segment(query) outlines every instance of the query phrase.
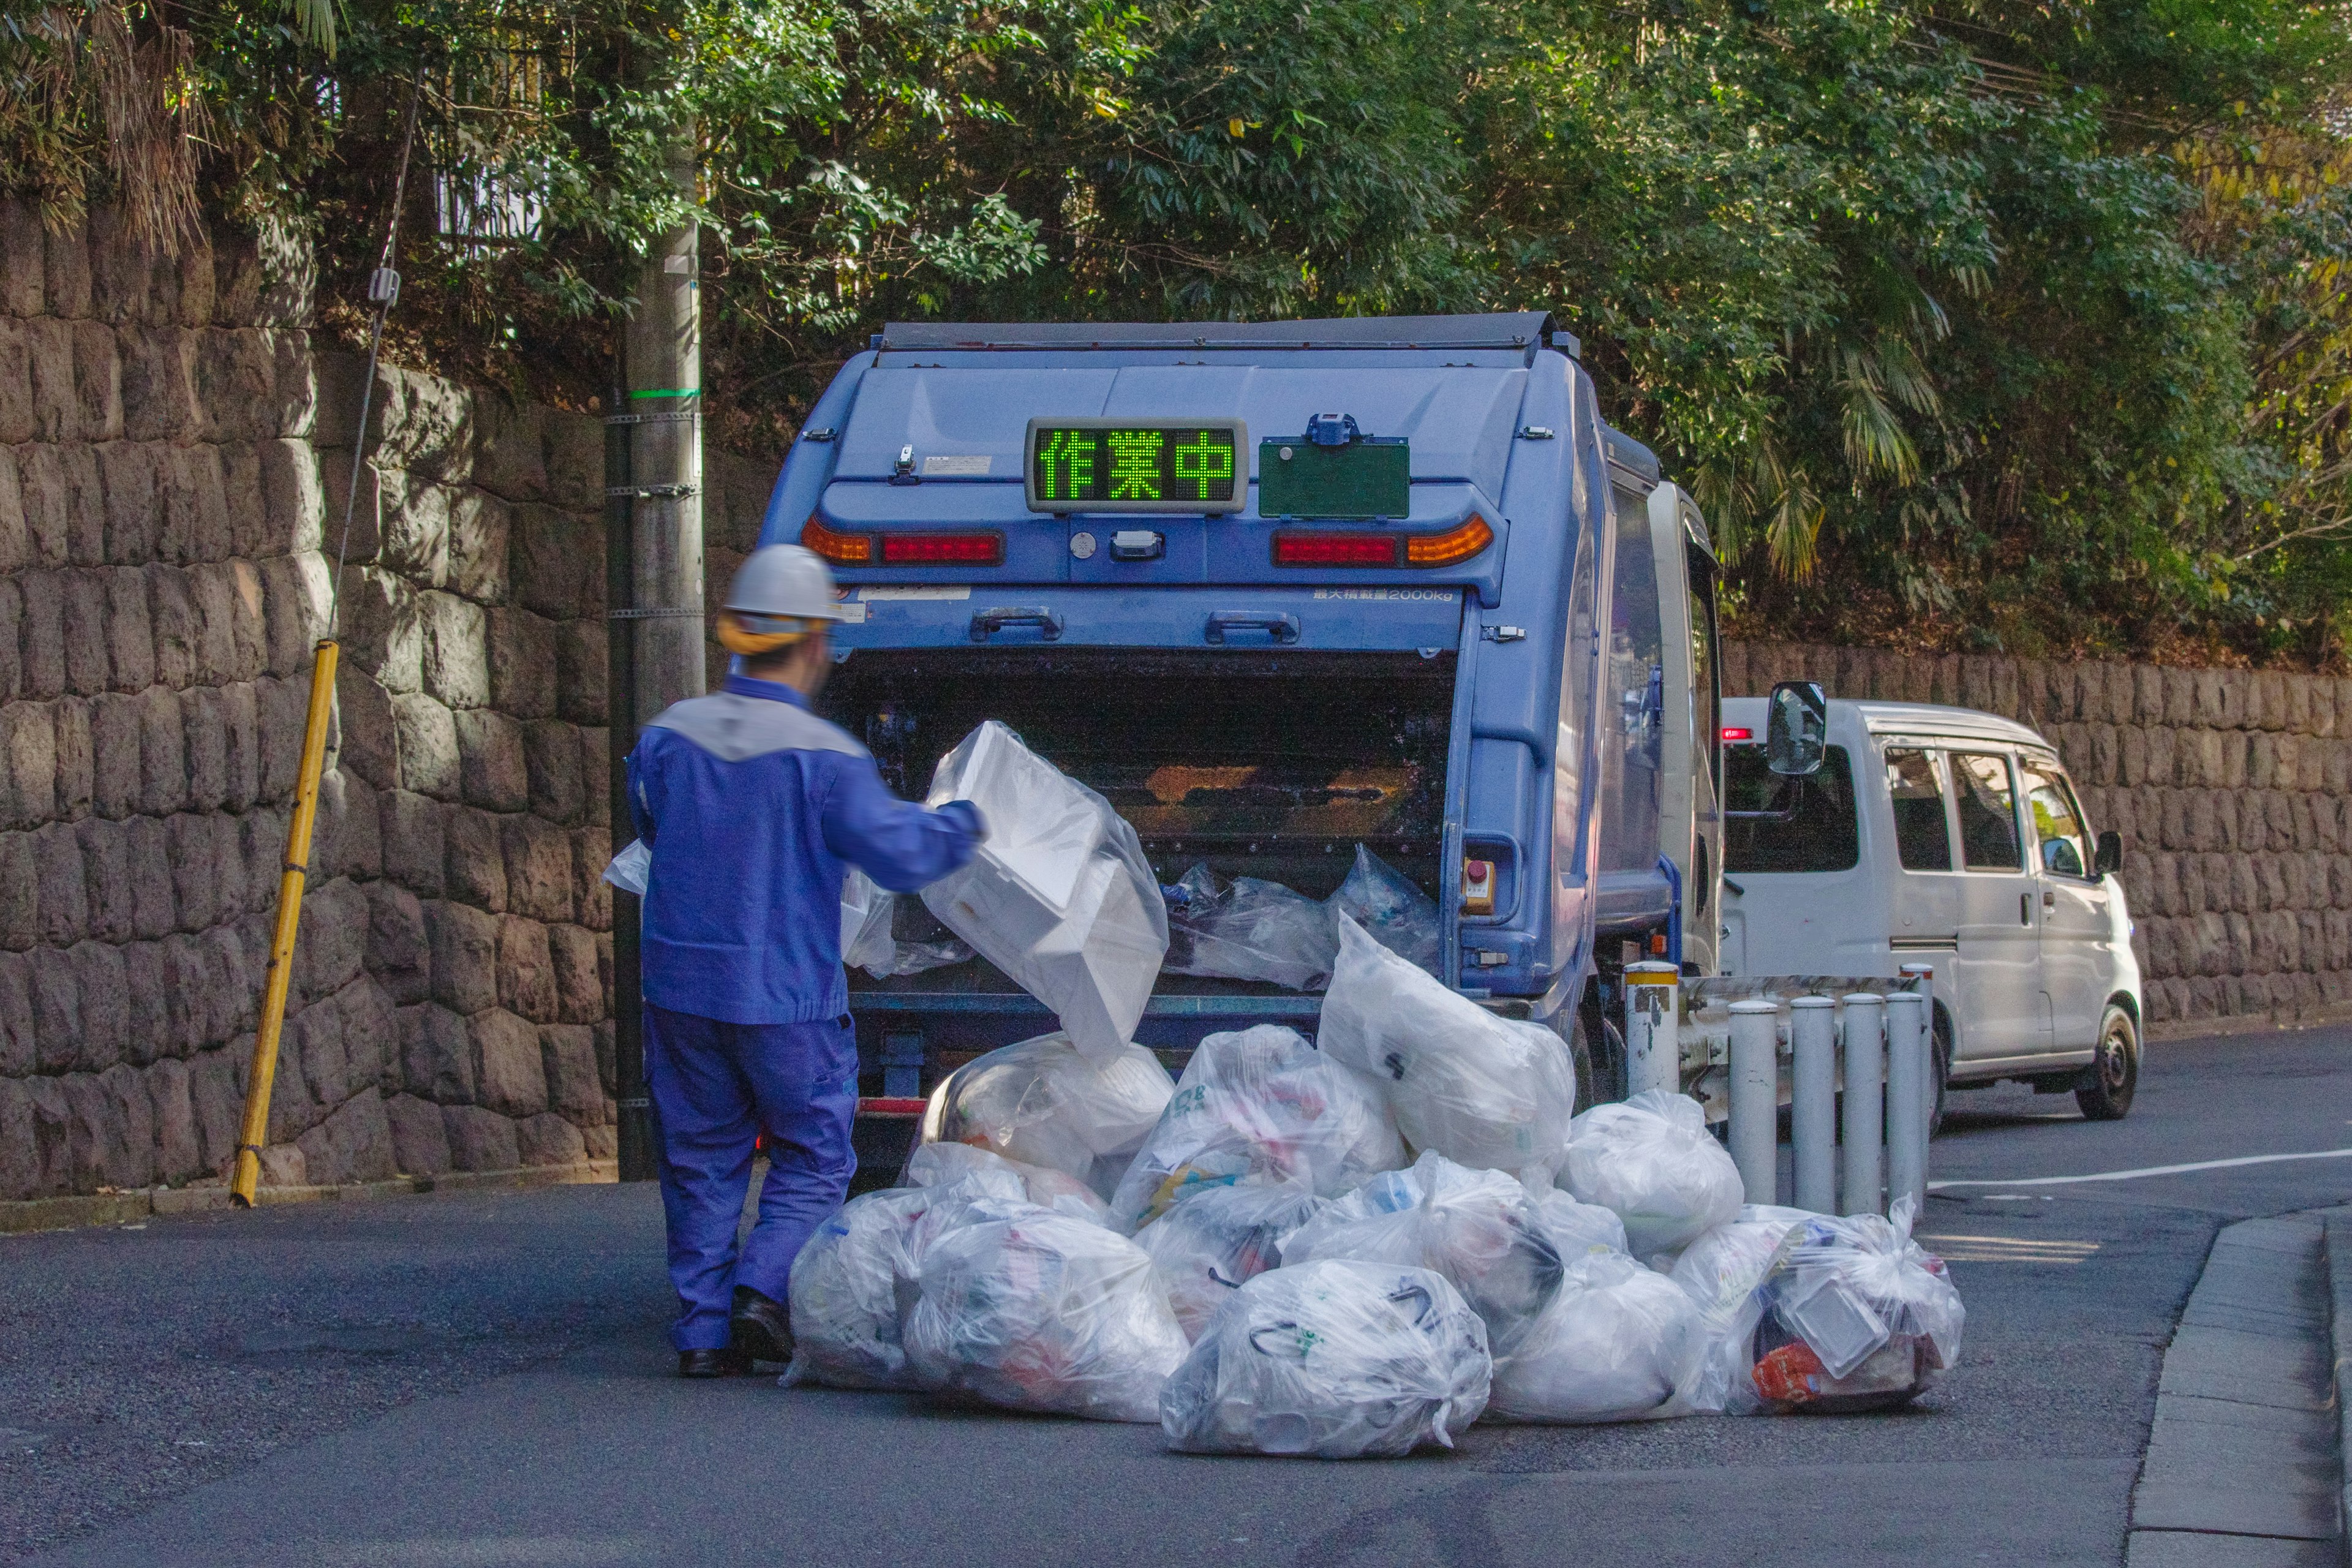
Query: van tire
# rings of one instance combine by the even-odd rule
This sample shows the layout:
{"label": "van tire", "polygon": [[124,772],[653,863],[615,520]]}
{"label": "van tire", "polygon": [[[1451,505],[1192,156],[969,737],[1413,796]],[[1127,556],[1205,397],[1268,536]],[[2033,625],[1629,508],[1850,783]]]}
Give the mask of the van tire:
{"label": "van tire", "polygon": [[2104,1015],[2094,1062],[2084,1072],[2083,1082],[2074,1093],[2083,1116],[2089,1121],[2120,1121],[2127,1115],[2136,1094],[2138,1052],[2137,1031],[2128,1010],[2110,1003]]}

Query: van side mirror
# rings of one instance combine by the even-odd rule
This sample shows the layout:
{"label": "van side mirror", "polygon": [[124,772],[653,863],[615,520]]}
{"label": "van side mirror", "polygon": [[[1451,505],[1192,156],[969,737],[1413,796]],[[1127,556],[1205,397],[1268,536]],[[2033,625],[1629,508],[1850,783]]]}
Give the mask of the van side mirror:
{"label": "van side mirror", "polygon": [[1806,777],[1817,772],[1822,764],[1826,743],[1826,696],[1815,683],[1789,681],[1776,684],[1768,700],[1767,765],[1771,773],[1785,777]]}
{"label": "van side mirror", "polygon": [[2098,834],[2095,840],[2094,870],[2095,876],[2103,877],[2119,872],[2123,863],[2124,846],[2120,833],[2115,830],[2107,830]]}

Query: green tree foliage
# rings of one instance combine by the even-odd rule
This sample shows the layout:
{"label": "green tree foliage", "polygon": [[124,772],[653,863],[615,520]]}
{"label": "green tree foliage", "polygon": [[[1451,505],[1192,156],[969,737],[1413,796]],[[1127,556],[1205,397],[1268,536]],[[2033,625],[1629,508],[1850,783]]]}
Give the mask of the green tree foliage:
{"label": "green tree foliage", "polygon": [[[63,212],[91,196],[144,204],[152,235],[184,222],[194,196],[236,216],[290,216],[317,236],[328,277],[352,289],[373,260],[403,118],[415,86],[429,175],[414,193],[399,352],[540,395],[591,396],[639,247],[692,209],[704,226],[709,380],[732,401],[739,437],[778,431],[884,318],[1264,317],[1549,306],[1577,334],[1610,417],[1658,449],[1713,519],[1747,630],[1948,646],[2340,658],[2352,585],[2352,193],[2346,0],[1636,0],[1472,5],[1464,0],[1043,0],[997,6],[956,0],[221,0],[204,10],[157,0],[0,1],[0,179]],[[208,160],[121,156],[109,125],[178,125]],[[681,126],[693,139],[690,201],[667,167]]]}

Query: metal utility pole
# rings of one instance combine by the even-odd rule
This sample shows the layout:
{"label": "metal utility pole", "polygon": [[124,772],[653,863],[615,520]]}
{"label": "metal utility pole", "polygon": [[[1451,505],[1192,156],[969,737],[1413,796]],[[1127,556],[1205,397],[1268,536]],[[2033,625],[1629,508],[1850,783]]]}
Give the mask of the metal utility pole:
{"label": "metal utility pole", "polygon": [[[629,835],[625,762],[642,725],[671,704],[706,689],[698,226],[689,221],[664,236],[641,264],[634,312],[623,330],[606,437],[609,724],[613,832],[620,843]],[[622,1181],[651,1179],[656,1173],[653,1134],[644,1079],[637,898],[616,890],[614,898],[619,1174]],[[680,126],[670,145],[670,174],[683,197],[694,198],[696,133],[691,123]]]}

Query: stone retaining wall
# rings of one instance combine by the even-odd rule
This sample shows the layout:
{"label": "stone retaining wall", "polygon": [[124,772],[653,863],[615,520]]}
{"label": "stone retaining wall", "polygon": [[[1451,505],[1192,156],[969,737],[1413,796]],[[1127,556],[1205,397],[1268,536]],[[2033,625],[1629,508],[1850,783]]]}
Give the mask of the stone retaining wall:
{"label": "stone retaining wall", "polygon": [[[362,363],[311,348],[305,253],[221,236],[169,262],[120,245],[103,211],[69,234],[47,233],[26,205],[0,203],[0,1200],[216,1180],[234,1153],[316,642],[325,628]],[[272,1184],[302,1185],[574,1162],[613,1154],[609,926],[601,428],[593,417],[509,404],[425,375],[383,374],[342,586],[342,669],[264,1167]],[[766,499],[760,467],[719,458],[708,512],[713,540],[740,553]]]}
{"label": "stone retaining wall", "polygon": [[1907,657],[1882,650],[1735,642],[1725,649],[1725,691],[1760,696],[1778,679],[1814,679],[1833,697],[1947,703],[2000,713],[2035,728],[2055,745],[2081,793],[2093,829],[2119,829],[2126,844],[2122,879],[2134,920],[2151,1024],[2239,1018],[2286,1022],[2319,1018],[2352,1004],[2352,679],[2285,673],[2019,659],[1992,656]]}

